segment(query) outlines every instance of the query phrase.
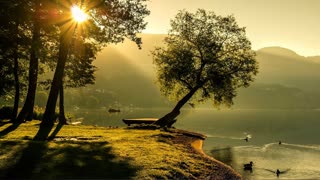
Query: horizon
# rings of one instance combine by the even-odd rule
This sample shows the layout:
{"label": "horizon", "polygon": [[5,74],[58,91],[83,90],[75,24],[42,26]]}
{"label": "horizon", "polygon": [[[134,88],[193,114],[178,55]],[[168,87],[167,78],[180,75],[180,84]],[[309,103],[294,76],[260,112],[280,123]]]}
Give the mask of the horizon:
{"label": "horizon", "polygon": [[238,1],[226,0],[206,0],[190,1],[186,2],[181,0],[163,0],[161,1],[150,1],[146,4],[151,11],[151,14],[145,19],[148,23],[146,29],[142,31],[143,33],[158,34],[167,34],[168,30],[170,27],[170,19],[174,18],[178,11],[183,9],[192,12],[199,8],[215,12],[218,15],[226,16],[227,15],[234,15],[239,25],[246,28],[246,32],[247,36],[252,43],[252,48],[255,50],[265,47],[278,46],[293,50],[298,54],[302,56],[320,56],[320,36],[318,36],[318,32],[320,32],[320,25],[316,23],[320,13],[317,9],[320,5],[320,1],[316,0],[303,1],[295,0],[280,0],[260,1],[242,0]]}
{"label": "horizon", "polygon": [[[288,47],[277,45],[269,45],[271,46],[257,47],[253,47],[251,48],[255,51],[258,51],[265,48],[280,48],[285,49],[291,51],[292,51],[298,55],[304,57],[318,57],[320,56],[320,52],[317,54],[306,55],[302,54],[299,52],[295,50]],[[139,34],[148,35],[166,35],[168,34],[154,33],[149,33],[143,32]],[[143,37],[142,39],[142,44],[143,42]],[[123,41],[122,43],[124,43]],[[120,42],[119,44],[121,44]],[[115,46],[117,46],[116,44]],[[142,45],[143,47],[143,44]]]}

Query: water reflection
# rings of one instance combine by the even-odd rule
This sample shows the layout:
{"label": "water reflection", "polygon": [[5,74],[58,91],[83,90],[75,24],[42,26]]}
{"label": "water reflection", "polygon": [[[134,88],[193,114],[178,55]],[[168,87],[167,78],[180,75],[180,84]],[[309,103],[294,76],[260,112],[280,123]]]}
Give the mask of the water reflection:
{"label": "water reflection", "polygon": [[[235,154],[234,153],[234,149],[231,147],[218,147],[211,150],[210,151],[209,155],[222,162],[230,166],[234,169],[235,169],[241,174],[244,179],[250,179],[256,177],[252,174],[254,171],[253,162],[251,161],[247,164],[242,164],[238,162],[236,162],[236,158],[234,158]],[[241,170],[239,166],[243,167],[242,168]]]}
{"label": "water reflection", "polygon": [[210,151],[210,155],[216,159],[229,165],[232,167],[233,163],[233,155],[232,148],[230,147],[221,147],[219,148],[215,148]]}

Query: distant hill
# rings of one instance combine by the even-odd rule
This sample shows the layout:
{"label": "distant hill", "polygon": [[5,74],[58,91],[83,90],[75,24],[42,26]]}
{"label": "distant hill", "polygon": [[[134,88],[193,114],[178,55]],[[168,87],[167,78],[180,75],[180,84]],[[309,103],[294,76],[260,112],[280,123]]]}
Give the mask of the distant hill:
{"label": "distant hill", "polygon": [[259,63],[259,72],[253,84],[249,88],[240,90],[235,102],[235,107],[244,108],[318,108],[320,105],[320,64],[315,62],[320,62],[320,56],[312,57],[307,57],[301,56],[291,50],[280,47],[266,47],[257,51],[257,60]]}
{"label": "distant hill", "polygon": [[[291,50],[279,47],[266,47],[257,51],[257,60],[259,63],[260,69],[255,81],[249,88],[239,90],[238,96],[235,100],[235,108],[313,108],[320,107],[320,70],[320,56],[310,57],[303,57]],[[173,107],[166,98],[160,95],[159,89],[155,83],[156,80],[155,71],[150,54],[154,47],[163,45],[162,41],[166,35],[141,34],[143,45],[140,51],[135,44],[129,41],[116,45],[111,45],[103,50],[97,57],[95,64],[98,68],[96,75],[96,84],[88,87],[97,91],[109,94],[98,100],[104,101],[105,106],[112,104],[116,101],[124,105],[131,105],[137,107]]]}
{"label": "distant hill", "polygon": [[266,83],[279,84],[287,86],[301,89],[309,92],[320,91],[320,85],[319,87],[320,77],[320,64],[315,62],[320,62],[320,57],[306,57],[298,55],[294,51],[287,49],[279,47],[267,47],[269,48],[264,48],[257,51],[257,59],[259,62],[260,68],[259,73],[257,79],[257,83]]}

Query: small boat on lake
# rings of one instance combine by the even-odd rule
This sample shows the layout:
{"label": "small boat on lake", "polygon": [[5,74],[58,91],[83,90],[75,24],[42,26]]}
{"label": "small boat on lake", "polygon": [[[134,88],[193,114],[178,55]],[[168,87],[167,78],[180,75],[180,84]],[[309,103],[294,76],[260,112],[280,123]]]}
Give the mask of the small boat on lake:
{"label": "small boat on lake", "polygon": [[113,113],[120,112],[120,109],[115,109],[111,108],[107,111],[110,113]]}

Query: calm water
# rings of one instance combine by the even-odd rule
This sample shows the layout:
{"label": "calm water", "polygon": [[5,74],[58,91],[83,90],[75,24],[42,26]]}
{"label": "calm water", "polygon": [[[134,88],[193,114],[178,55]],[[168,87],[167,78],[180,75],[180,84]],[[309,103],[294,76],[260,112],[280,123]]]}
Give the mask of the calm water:
{"label": "calm water", "polygon": [[[222,110],[196,109],[194,110],[185,110],[179,117],[175,127],[202,133],[208,135],[203,147],[207,154],[211,155],[229,165],[239,172],[246,179],[273,179],[277,178],[275,173],[270,172],[278,170],[283,171],[289,170],[285,173],[280,175],[279,179],[320,179],[320,110]],[[125,118],[148,117],[160,117],[170,110],[168,109],[125,109],[120,113],[108,113],[105,109],[97,110],[80,110],[74,112],[76,116],[85,118],[82,123],[101,126],[125,126],[121,119]],[[243,164],[254,161],[254,168],[252,172],[243,170]],[[247,143],[244,139],[246,136],[251,137]],[[278,144],[281,140],[281,145]]]}

